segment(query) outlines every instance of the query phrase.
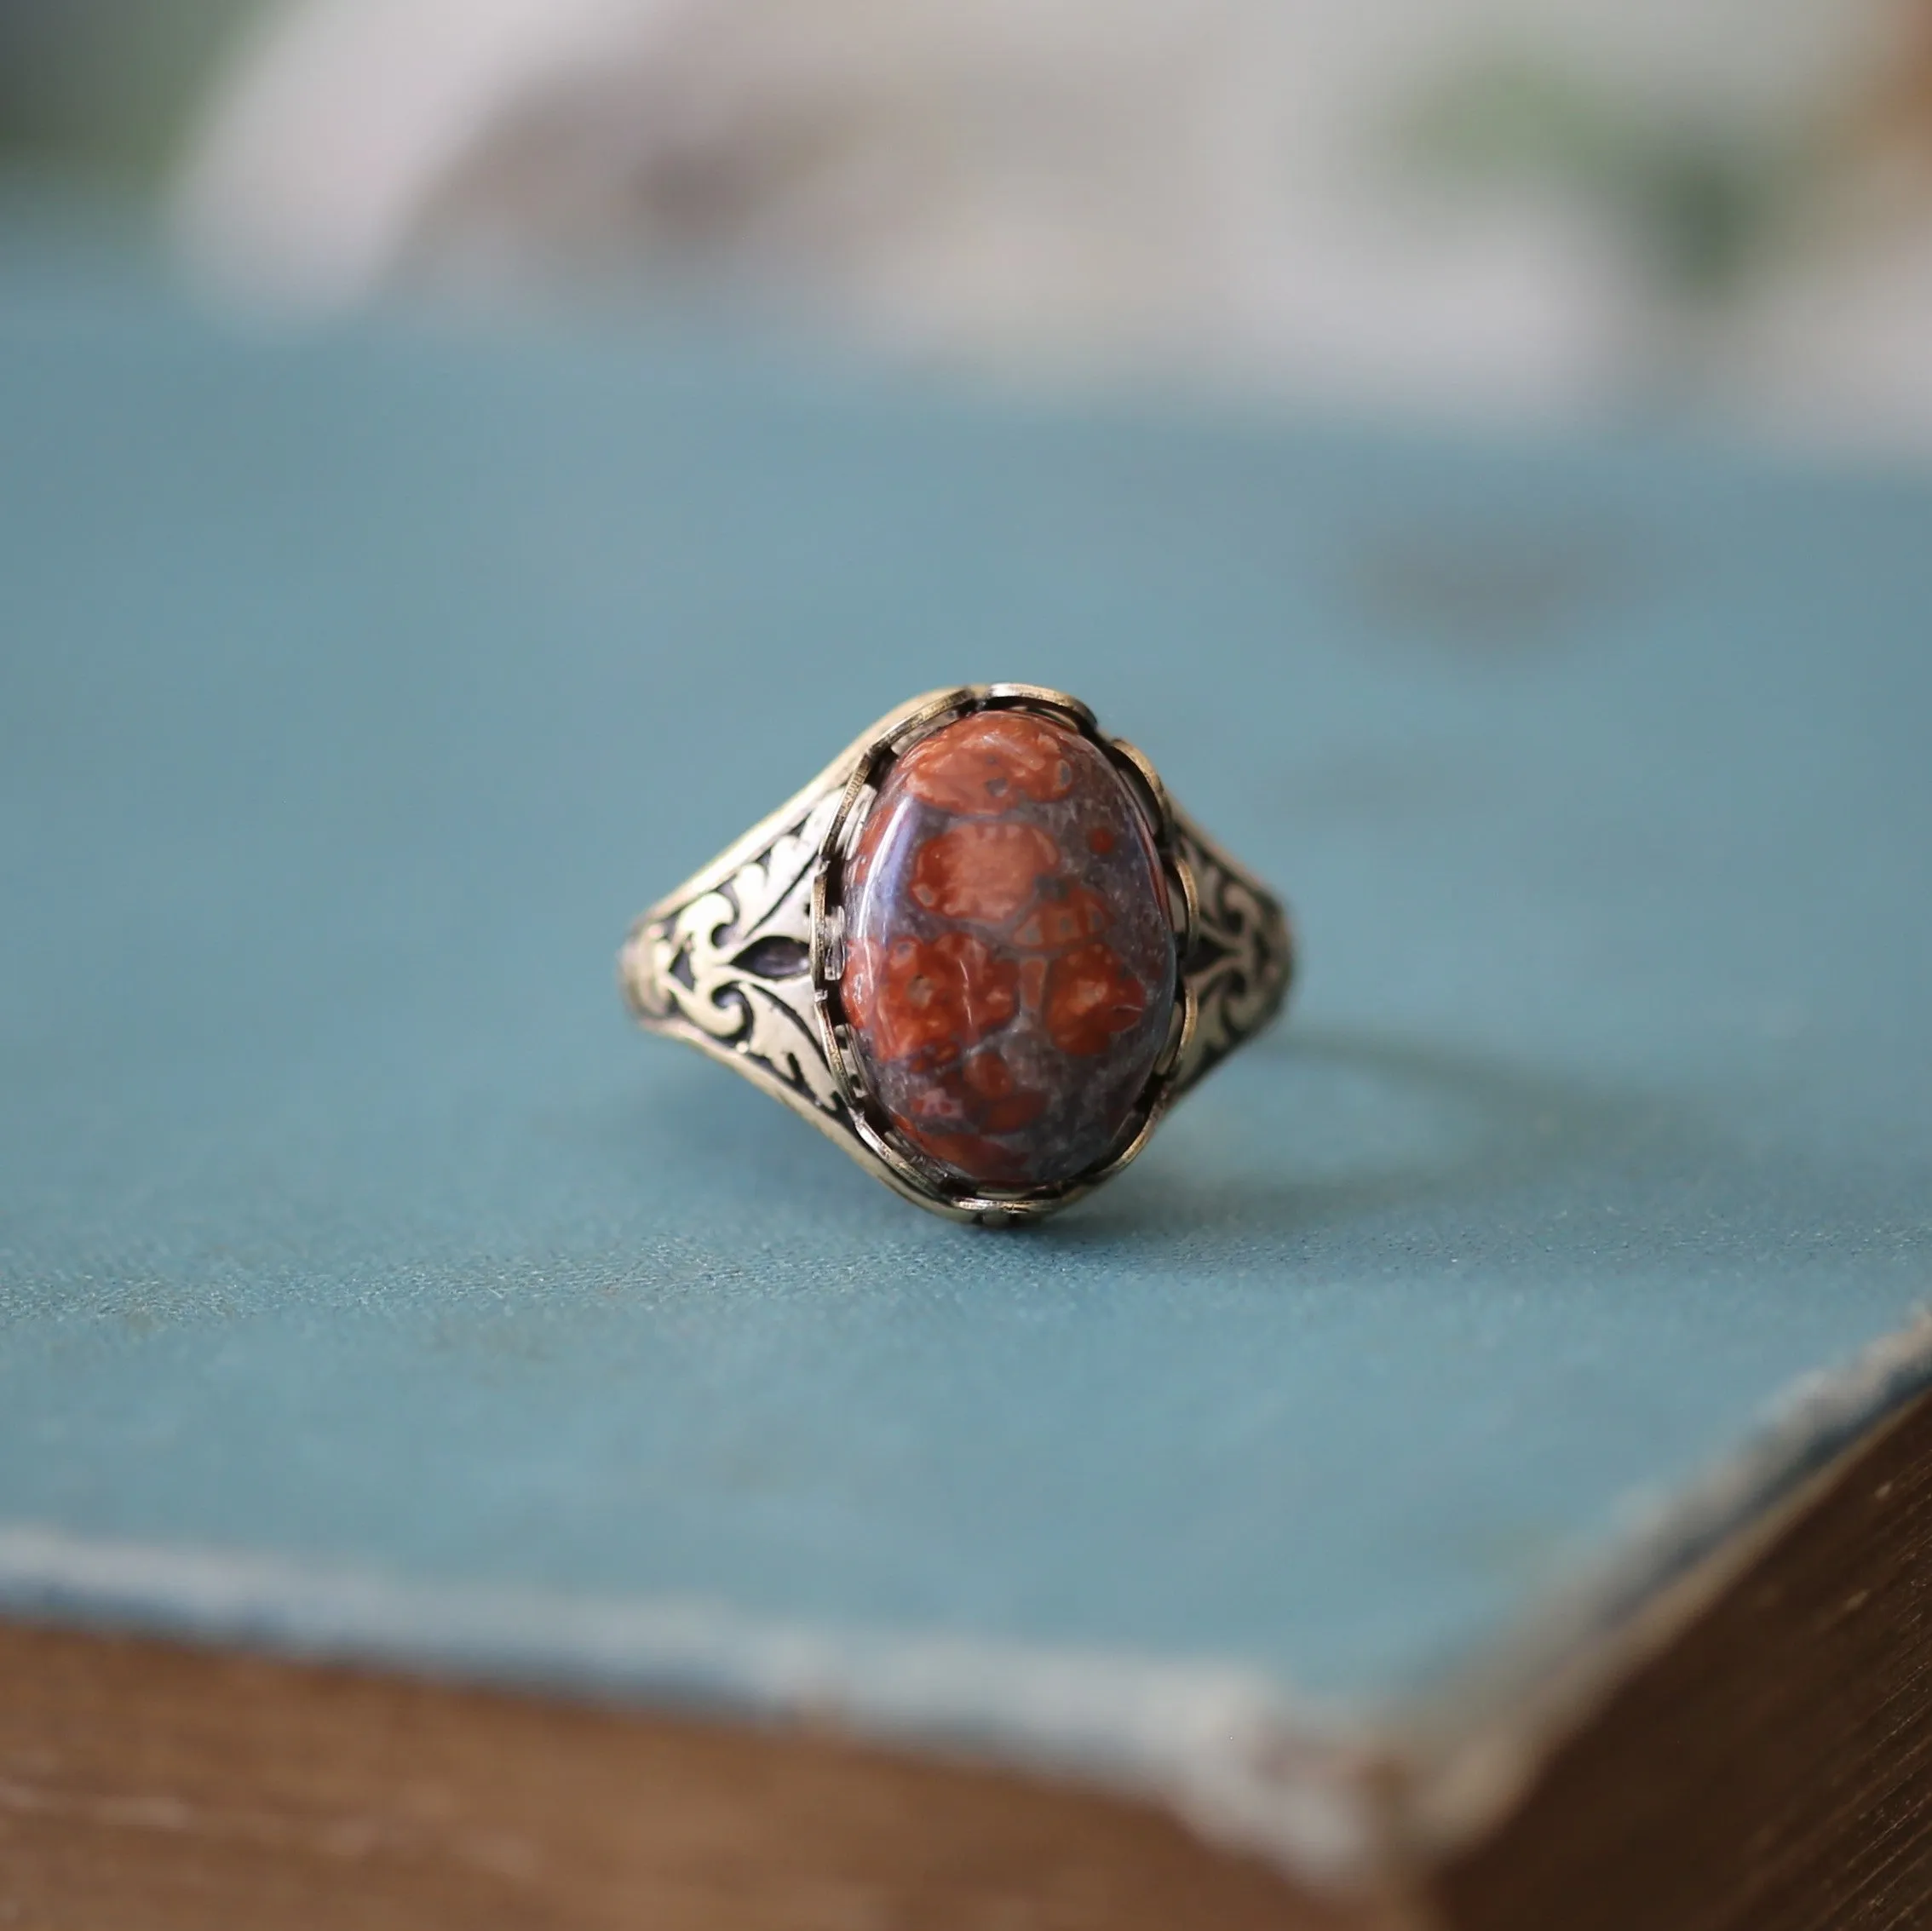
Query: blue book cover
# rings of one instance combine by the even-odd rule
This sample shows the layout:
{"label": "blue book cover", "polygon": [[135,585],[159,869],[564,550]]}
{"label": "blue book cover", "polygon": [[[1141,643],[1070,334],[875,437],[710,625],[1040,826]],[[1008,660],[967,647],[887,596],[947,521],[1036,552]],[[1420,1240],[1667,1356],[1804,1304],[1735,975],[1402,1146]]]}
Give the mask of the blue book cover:
{"label": "blue book cover", "polygon": [[[284,339],[233,332],[122,270],[19,248],[0,279],[0,1611],[723,1712],[828,1711],[856,1731],[1142,1790],[1300,1868],[1346,1870],[1369,1829],[1322,1767],[1389,1735],[1433,1736],[1447,1790],[1466,1742],[1573,1670],[1658,1590],[1922,1388],[1932,1214],[1932,482],[1641,438],[1572,447],[1293,426],[1229,408],[1026,399],[658,330],[455,338],[410,322]],[[1071,689],[1152,755],[1188,810],[1291,901],[1305,967],[1287,1021],[1216,1073],[1117,1183],[1042,1230],[1001,1235],[921,1215],[743,1082],[628,1025],[612,976],[625,925],[896,700],[936,684],[1008,676]]]}

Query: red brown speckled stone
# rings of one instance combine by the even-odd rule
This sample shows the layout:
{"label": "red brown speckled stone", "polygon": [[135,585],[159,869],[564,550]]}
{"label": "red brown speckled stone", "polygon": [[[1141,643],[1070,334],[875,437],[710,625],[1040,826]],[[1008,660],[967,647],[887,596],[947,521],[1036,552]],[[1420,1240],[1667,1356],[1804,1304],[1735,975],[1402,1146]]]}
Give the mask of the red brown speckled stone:
{"label": "red brown speckled stone", "polygon": [[993,710],[969,715],[921,739],[889,769],[848,871],[843,1003],[866,1080],[901,1135],[955,1174],[975,1184],[1013,1189],[1059,1183],[1092,1166],[1118,1140],[1166,1037],[1176,988],[1166,886],[1142,814],[1126,782],[1096,746],[1071,730],[1029,713]]}

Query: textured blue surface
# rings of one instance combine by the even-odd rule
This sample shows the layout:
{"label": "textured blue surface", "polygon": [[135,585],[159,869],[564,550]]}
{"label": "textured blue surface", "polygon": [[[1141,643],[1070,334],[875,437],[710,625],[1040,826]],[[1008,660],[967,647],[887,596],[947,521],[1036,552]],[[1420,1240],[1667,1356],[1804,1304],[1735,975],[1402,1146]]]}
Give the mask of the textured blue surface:
{"label": "textured blue surface", "polygon": [[[131,283],[14,264],[0,299],[0,1522],[359,1565],[407,1578],[704,1599],[788,1619],[1249,1660],[1312,1692],[1374,1699],[1432,1678],[1657,1497],[1738,1445],[1785,1387],[1901,1323],[1932,1274],[1932,486],[1910,476],[1821,476],[1686,449],[1458,446],[1098,407],[1056,411],[667,342],[447,342],[403,329],[281,344],[232,338]],[[610,962],[629,916],[779,798],[887,704],[932,683],[992,675],[1065,685],[1151,750],[1189,808],[1293,898],[1308,965],[1293,1025],[1217,1075],[1118,1185],[1038,1234],[977,1233],[918,1215],[752,1089],[624,1022]]]}

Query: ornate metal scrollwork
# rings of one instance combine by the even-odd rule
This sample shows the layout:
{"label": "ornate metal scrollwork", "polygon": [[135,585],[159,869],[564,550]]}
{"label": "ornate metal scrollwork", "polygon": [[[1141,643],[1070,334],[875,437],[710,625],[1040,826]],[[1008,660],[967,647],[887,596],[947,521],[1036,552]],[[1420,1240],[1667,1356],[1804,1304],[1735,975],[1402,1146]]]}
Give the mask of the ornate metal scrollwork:
{"label": "ornate metal scrollwork", "polygon": [[681,1033],[801,1105],[842,1119],[844,1108],[837,1078],[827,1060],[816,1013],[811,974],[814,878],[825,836],[841,802],[836,789],[819,796],[749,856],[735,848],[722,876],[694,880],[684,896],[644,915],[624,948],[621,970],[625,990],[640,1019],[660,1030]]}
{"label": "ornate metal scrollwork", "polygon": [[1195,932],[1181,973],[1198,1006],[1196,1023],[1172,1078],[1175,1098],[1187,1090],[1239,1044],[1270,1023],[1287,996],[1294,959],[1291,931],[1284,908],[1183,816],[1173,813],[1175,856],[1192,874],[1197,902]]}

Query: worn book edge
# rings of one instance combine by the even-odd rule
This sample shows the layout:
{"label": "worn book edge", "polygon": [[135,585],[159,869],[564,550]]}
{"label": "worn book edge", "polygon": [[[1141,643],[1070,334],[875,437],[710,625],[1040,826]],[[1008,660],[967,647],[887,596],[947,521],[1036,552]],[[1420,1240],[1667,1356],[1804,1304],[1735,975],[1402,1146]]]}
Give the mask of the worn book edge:
{"label": "worn book edge", "polygon": [[371,1663],[601,1701],[834,1725],[860,1738],[1060,1776],[1164,1804],[1210,1838],[1267,1857],[1304,1884],[1343,1892],[1381,1888],[1476,1842],[1509,1813],[1551,1755],[1726,1589],[1803,1508],[1845,1452],[1872,1440],[1932,1382],[1932,1318],[1922,1317],[1841,1370],[1808,1377],[1785,1392],[1749,1444],[1692,1484],[1636,1514],[1612,1550],[1481,1650],[1429,1695],[1378,1710],[1323,1704],[1259,1670],[1237,1665],[993,1641],[789,1624],[699,1601],[592,1599],[539,1590],[423,1584],[349,1566],[99,1538],[29,1523],[0,1526],[0,1612],[32,1621],[157,1634],[308,1659]]}

